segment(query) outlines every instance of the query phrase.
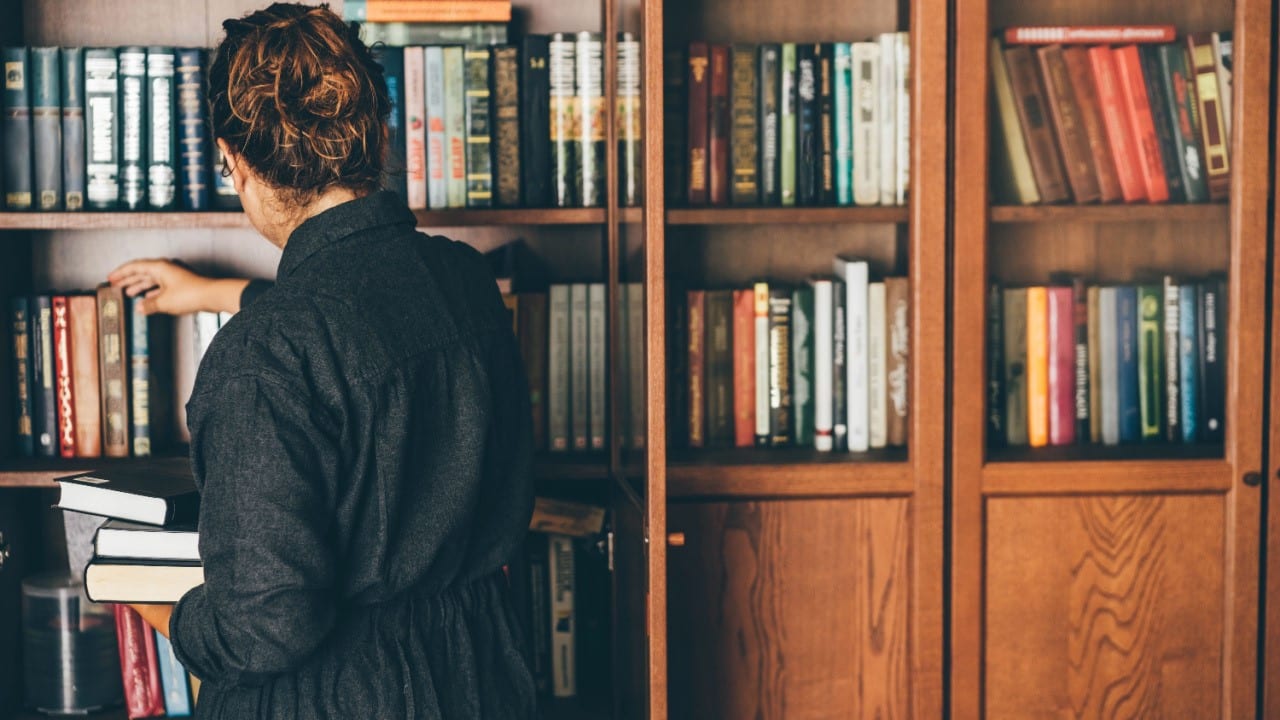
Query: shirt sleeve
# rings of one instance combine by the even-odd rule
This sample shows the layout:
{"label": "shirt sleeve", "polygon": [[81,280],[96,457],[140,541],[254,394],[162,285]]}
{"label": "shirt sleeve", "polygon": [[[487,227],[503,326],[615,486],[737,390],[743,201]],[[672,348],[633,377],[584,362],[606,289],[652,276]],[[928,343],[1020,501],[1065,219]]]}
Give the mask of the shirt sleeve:
{"label": "shirt sleeve", "polygon": [[256,279],[252,279],[244,288],[240,297],[240,308],[242,310],[250,305],[259,297],[268,290],[274,287],[274,283],[268,280]]}
{"label": "shirt sleeve", "polygon": [[186,594],[175,607],[170,626],[174,650],[187,669],[203,680],[236,685],[261,685],[269,676],[295,671],[326,639],[334,624],[335,608],[331,592],[335,575],[335,553],[328,533],[334,514],[334,478],[339,456],[331,419],[300,391],[278,380],[241,376],[200,400],[209,403],[192,416],[192,457],[196,473],[203,478],[198,540],[206,581]]}

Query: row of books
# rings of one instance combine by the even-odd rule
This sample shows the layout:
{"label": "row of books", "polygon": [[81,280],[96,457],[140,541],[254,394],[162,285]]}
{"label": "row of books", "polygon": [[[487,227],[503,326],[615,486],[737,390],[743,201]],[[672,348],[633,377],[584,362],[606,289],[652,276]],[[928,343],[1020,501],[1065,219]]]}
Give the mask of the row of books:
{"label": "row of books", "polygon": [[[503,295],[509,309],[527,373],[531,399],[535,448],[557,452],[603,451],[607,448],[608,416],[608,301],[605,283],[553,284],[546,293],[528,292]],[[614,433],[625,449],[641,449],[645,446],[644,403],[645,377],[643,369],[643,286],[637,282],[620,285],[618,314],[621,364],[613,379],[621,387],[616,396],[620,403],[619,424]]]}
{"label": "row of books", "polygon": [[[1000,132],[995,144],[1005,164],[1004,193],[1019,204],[1120,202],[1193,203],[1226,200],[1230,189],[1230,98],[1232,47],[1230,32],[1189,34],[1179,43],[1172,25],[1128,28],[1058,28],[1056,33],[1040,28],[1012,28],[1006,31],[1006,45],[993,38],[989,60]],[[1060,44],[1065,36],[1068,42],[1088,42],[1111,37],[1127,38],[1124,44]]]}
{"label": "row of books", "polygon": [[[597,207],[605,205],[607,125],[611,114],[605,104],[603,38],[596,32],[527,36],[517,45],[384,47],[379,53],[394,108],[391,119],[391,143],[397,159],[390,172],[391,185],[402,193],[412,209],[478,207]],[[630,33],[622,33],[617,47],[619,203],[636,206],[640,196],[640,99],[639,44]]]}
{"label": "row of books", "polygon": [[130,46],[119,48],[4,47],[1,51],[5,68],[1,151],[5,207],[11,211],[144,210],[180,210],[236,209],[240,207],[233,183],[220,172],[221,160],[211,156],[204,82],[206,55],[204,49]]}
{"label": "row of books", "polygon": [[467,23],[506,23],[512,19],[512,0],[344,0],[342,7],[343,19],[354,22]]}
{"label": "row of books", "polygon": [[126,710],[130,719],[161,717],[188,717],[193,714],[198,694],[199,680],[189,673],[177,658],[169,639],[146,624],[138,613],[127,605],[117,604],[113,606]]}
{"label": "row of books", "polygon": [[668,56],[666,125],[669,201],[693,205],[802,206],[825,205],[904,205],[908,191],[910,150],[909,33],[883,33],[872,41],[806,44],[718,45],[696,42],[682,56]]}
{"label": "row of books", "polygon": [[1221,443],[1225,435],[1225,395],[1224,354],[1226,350],[1226,284],[1218,278],[1196,281],[1164,277],[1162,284],[1089,286],[1079,277],[1067,284],[1026,287],[992,286],[988,303],[988,436],[990,444],[1035,447],[1096,443],[1107,445],[1154,442],[1183,443]]}
{"label": "row of books", "polygon": [[672,441],[692,448],[806,446],[821,451],[861,451],[906,445],[908,437],[909,322],[910,294],[906,277],[891,277],[869,283],[867,262],[839,259],[836,278],[818,278],[802,288],[759,282],[749,289],[688,291],[675,314],[671,377],[675,393],[670,402],[676,413]]}

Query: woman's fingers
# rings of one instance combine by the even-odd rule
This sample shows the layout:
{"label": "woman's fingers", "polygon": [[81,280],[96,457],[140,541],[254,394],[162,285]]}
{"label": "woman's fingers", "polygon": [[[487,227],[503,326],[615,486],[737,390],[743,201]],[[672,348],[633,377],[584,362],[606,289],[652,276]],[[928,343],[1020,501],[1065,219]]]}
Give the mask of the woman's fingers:
{"label": "woman's fingers", "polygon": [[135,297],[151,289],[161,289],[158,285],[152,278],[142,277],[134,277],[118,283],[115,286],[123,288],[124,293],[129,297]]}

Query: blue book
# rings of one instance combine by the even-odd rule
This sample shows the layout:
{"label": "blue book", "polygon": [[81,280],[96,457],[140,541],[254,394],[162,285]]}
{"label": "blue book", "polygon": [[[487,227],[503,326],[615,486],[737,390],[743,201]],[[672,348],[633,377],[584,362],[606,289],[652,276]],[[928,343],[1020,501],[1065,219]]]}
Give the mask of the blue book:
{"label": "blue book", "polygon": [[131,443],[133,456],[144,457],[151,455],[151,430],[149,400],[152,378],[151,379],[148,321],[147,316],[141,312],[141,298],[129,298],[127,301],[129,320],[130,387],[131,391],[130,418],[132,424]]}
{"label": "blue book", "polygon": [[204,50],[197,48],[179,48],[176,52],[177,131],[179,148],[179,175],[181,188],[182,208],[189,211],[204,211],[209,209],[210,202],[208,180],[210,176],[209,151],[206,126],[204,94]]}
{"label": "blue book", "polygon": [[838,205],[847,206],[853,204],[852,133],[852,64],[849,43],[839,42],[834,44],[834,86],[835,182]]}
{"label": "blue book", "polygon": [[1185,284],[1179,287],[1179,340],[1178,344],[1181,408],[1181,438],[1183,442],[1191,443],[1196,441],[1198,430],[1198,405],[1199,385],[1197,318],[1197,290],[1195,284]]}
{"label": "blue book", "polygon": [[155,635],[156,650],[164,698],[165,713],[167,717],[186,717],[191,715],[192,704],[187,671],[177,658],[169,640],[157,631],[153,631]]}
{"label": "blue book", "polygon": [[5,71],[5,81],[0,93],[4,112],[0,124],[3,135],[2,150],[0,157],[3,161],[4,206],[9,210],[28,211],[33,208],[32,132],[30,65],[27,47],[4,47],[0,52]]}
{"label": "blue book", "polygon": [[385,171],[385,187],[397,193],[407,204],[408,200],[405,149],[406,151],[405,137],[402,130],[405,126],[404,111],[404,49],[400,47],[381,47],[378,59],[382,66],[391,109],[388,119],[388,134],[389,146]]}
{"label": "blue book", "polygon": [[30,378],[33,411],[32,420],[36,454],[45,457],[55,457],[58,453],[54,363],[53,350],[53,329],[51,296],[43,295],[29,298],[29,320],[30,342],[29,353],[32,359],[33,373]]}
{"label": "blue book", "polygon": [[33,199],[36,209],[44,211],[60,210],[62,206],[62,166],[63,158],[61,124],[61,84],[60,49],[56,47],[30,47],[32,138],[34,192]]}
{"label": "blue book", "polygon": [[17,452],[22,457],[30,457],[34,456],[32,377],[33,373],[32,356],[30,349],[30,319],[28,301],[26,297],[19,296],[12,299],[11,307],[13,367]]}
{"label": "blue book", "polygon": [[61,49],[61,65],[62,79],[60,90],[62,129],[62,170],[64,199],[63,206],[66,211],[83,210],[86,193],[85,138],[85,99],[84,50],[80,47],[66,47]]}
{"label": "blue book", "polygon": [[1138,316],[1138,289],[1133,286],[1120,286],[1116,292],[1116,318],[1117,332],[1116,336],[1118,357],[1117,370],[1117,387],[1120,443],[1136,443],[1142,440],[1142,428],[1139,395],[1138,348],[1139,337]]}

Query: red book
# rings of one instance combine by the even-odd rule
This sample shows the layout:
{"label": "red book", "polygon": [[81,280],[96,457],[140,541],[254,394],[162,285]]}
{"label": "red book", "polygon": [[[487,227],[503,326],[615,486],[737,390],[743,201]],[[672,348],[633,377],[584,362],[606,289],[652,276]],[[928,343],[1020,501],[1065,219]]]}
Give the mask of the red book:
{"label": "red book", "polygon": [[55,376],[55,389],[57,405],[56,413],[60,454],[65,458],[74,458],[76,454],[75,413],[74,394],[71,367],[71,344],[67,300],[66,296],[54,296],[51,301],[52,306]]}
{"label": "red book", "polygon": [[688,60],[688,103],[687,107],[688,155],[687,159],[688,201],[690,205],[705,205],[708,201],[708,161],[710,82],[709,72],[710,55],[707,43],[693,43],[689,45]]}
{"label": "red book", "polygon": [[1123,197],[1110,145],[1106,135],[1105,122],[1098,98],[1097,88],[1091,71],[1087,47],[1071,46],[1063,48],[1062,55],[1070,76],[1072,88],[1081,111],[1081,116],[1098,181],[1101,203],[1119,202]]}
{"label": "red book", "polygon": [[125,605],[115,604],[114,609],[121,672],[128,715],[131,719],[162,716],[165,712],[155,640],[150,628],[136,611]]}
{"label": "red book", "polygon": [[1070,286],[1048,287],[1048,346],[1049,445],[1069,445],[1075,443],[1075,313],[1073,291]]}
{"label": "red book", "polygon": [[1005,44],[1030,44],[1034,45],[1062,43],[1089,44],[1154,43],[1164,43],[1173,42],[1176,38],[1176,28],[1172,25],[1112,25],[1110,26],[1015,26],[1006,28],[1004,35]]}
{"label": "red book", "polygon": [[1141,59],[1136,44],[1113,49],[1120,93],[1128,113],[1139,161],[1139,167],[1143,177],[1148,201],[1153,203],[1169,201],[1169,192],[1158,137],[1156,131],[1141,65]]}
{"label": "red book", "polygon": [[729,89],[729,47],[724,45],[713,45],[710,50],[711,69],[710,90],[709,192],[711,205],[727,205],[729,201],[730,175],[730,158],[729,137],[731,130],[731,119]]}
{"label": "red book", "polygon": [[97,303],[96,295],[85,294],[67,296],[70,343],[70,367],[73,389],[76,458],[96,458],[102,455],[102,428],[98,338]]}
{"label": "red book", "polygon": [[734,290],[733,299],[733,372],[735,447],[752,447],[755,442],[755,338],[754,293],[752,289]]}
{"label": "red book", "polygon": [[1089,58],[1106,131],[1122,193],[1125,202],[1138,202],[1144,200],[1147,196],[1127,107],[1122,97],[1112,49],[1104,46],[1089,48]]}
{"label": "red book", "polygon": [[705,339],[705,291],[695,290],[687,292],[688,332],[687,342],[688,354],[688,408],[689,428],[688,445],[692,448],[701,448],[705,446],[706,429],[705,400],[706,368],[704,347]]}

